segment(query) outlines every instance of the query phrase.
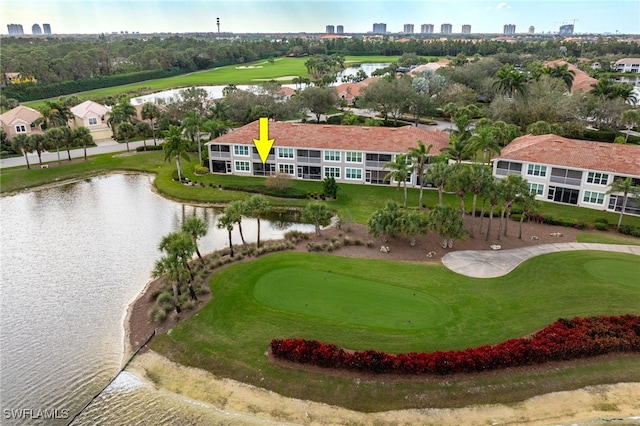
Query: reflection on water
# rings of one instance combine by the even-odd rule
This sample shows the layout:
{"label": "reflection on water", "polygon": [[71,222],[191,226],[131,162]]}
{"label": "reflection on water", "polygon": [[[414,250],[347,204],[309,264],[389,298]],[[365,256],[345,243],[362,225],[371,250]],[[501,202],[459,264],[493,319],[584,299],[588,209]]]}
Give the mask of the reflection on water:
{"label": "reflection on water", "polygon": [[[149,280],[154,263],[160,256],[157,246],[164,235],[179,228],[185,217],[196,214],[208,223],[208,235],[199,241],[201,252],[209,252],[227,246],[227,233],[214,227],[214,220],[220,213],[212,209],[179,204],[162,198],[151,191],[152,177],[143,175],[114,175],[0,198],[1,227],[0,268],[2,287],[0,299],[0,397],[3,411],[2,424],[33,424],[64,425],[68,419],[15,419],[29,410],[67,410],[70,418],[108,383],[121,366],[124,347],[123,323],[128,305],[141,291]],[[138,405],[143,414],[149,402],[138,397],[153,391],[121,376],[101,395],[100,414],[90,405],[94,417],[84,415],[85,420],[74,424],[95,423],[118,424],[129,423],[128,405]],[[262,239],[280,238],[286,228],[281,222],[274,226],[268,221],[261,221]],[[170,413],[144,424],[181,423],[181,409],[177,404]],[[254,220],[243,219],[243,231],[248,241],[255,241],[257,226]],[[310,231],[312,227],[305,225],[292,225],[296,229]],[[156,403],[159,411],[166,405],[166,399]],[[237,229],[233,234],[234,242],[241,242]],[[111,407],[109,402],[117,400],[117,405]],[[4,410],[14,410],[8,417]]]}

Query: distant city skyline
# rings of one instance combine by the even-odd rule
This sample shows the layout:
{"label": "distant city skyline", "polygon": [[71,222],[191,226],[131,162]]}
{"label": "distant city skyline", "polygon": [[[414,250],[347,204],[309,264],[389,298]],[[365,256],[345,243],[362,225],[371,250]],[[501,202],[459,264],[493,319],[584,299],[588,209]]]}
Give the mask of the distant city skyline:
{"label": "distant city skyline", "polygon": [[0,6],[2,34],[8,34],[7,24],[18,24],[28,29],[35,23],[50,23],[54,34],[93,34],[118,32],[160,33],[217,32],[216,18],[220,18],[220,32],[247,33],[323,33],[327,25],[339,22],[343,25],[345,33],[371,33],[373,23],[386,23],[388,33],[402,33],[405,24],[413,24],[417,29],[423,24],[434,24],[438,29],[442,23],[451,23],[457,30],[463,25],[471,25],[474,33],[502,33],[504,24],[515,24],[518,33],[524,33],[533,25],[537,33],[557,33],[562,24],[575,24],[575,33],[601,33],[640,34],[640,0],[522,0],[500,1],[470,0],[324,0],[47,0],[30,0],[28,9],[15,2],[4,1]]}

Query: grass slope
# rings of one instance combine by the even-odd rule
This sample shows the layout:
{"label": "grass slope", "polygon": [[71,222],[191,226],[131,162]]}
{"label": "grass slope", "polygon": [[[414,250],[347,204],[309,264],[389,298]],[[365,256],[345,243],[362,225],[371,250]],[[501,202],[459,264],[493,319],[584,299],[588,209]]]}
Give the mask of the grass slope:
{"label": "grass slope", "polygon": [[[458,349],[499,342],[531,333],[562,317],[613,314],[640,313],[640,286],[633,277],[640,275],[640,264],[634,255],[581,251],[550,254],[531,259],[505,277],[482,280],[457,275],[442,266],[347,258],[320,254],[282,253],[229,267],[216,273],[210,282],[213,300],[194,316],[153,340],[152,347],[179,363],[206,369],[214,373],[269,388],[286,395],[326,402],[364,411],[433,406],[459,406],[490,401],[515,401],[540,393],[583,386],[587,384],[640,379],[640,356],[623,356],[613,360],[585,362],[574,368],[563,367],[561,375],[541,368],[529,373],[527,387],[517,386],[517,379],[521,373],[504,371],[476,377],[453,378],[449,388],[436,385],[437,379],[428,382],[394,381],[358,383],[348,378],[283,368],[270,363],[264,353],[272,338],[298,337],[321,340],[352,349],[377,349],[393,353]],[[398,321],[399,310],[413,294],[426,302],[423,313],[418,309],[419,301],[409,303],[402,319],[411,318],[417,321],[413,328]],[[369,312],[355,316],[346,311],[356,304],[368,306]],[[465,390],[469,386],[479,387],[478,394],[470,396]],[[601,262],[615,262],[616,269],[603,267]],[[496,396],[491,386],[499,386],[505,391]],[[318,312],[332,304],[332,314]],[[329,293],[329,300],[313,300]],[[325,278],[336,279],[327,287]],[[307,298],[304,307],[297,296]],[[639,373],[629,375],[630,367]],[[388,303],[378,304],[383,297]]]}

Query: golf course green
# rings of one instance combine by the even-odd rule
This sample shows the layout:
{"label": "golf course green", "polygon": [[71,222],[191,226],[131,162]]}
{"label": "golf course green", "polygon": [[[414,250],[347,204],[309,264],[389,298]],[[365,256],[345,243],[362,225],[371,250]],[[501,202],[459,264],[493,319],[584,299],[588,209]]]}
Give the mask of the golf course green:
{"label": "golf course green", "polygon": [[[349,258],[334,255],[296,252],[277,253],[229,266],[215,272],[210,282],[212,298],[199,312],[151,341],[151,347],[174,361],[299,398],[316,400],[364,411],[409,407],[460,406],[475,402],[515,401],[548,391],[573,389],[590,384],[640,379],[640,357],[630,356],[612,360],[594,361],[568,369],[560,375],[545,369],[526,373],[528,387],[516,386],[524,373],[507,371],[461,379],[460,384],[444,389],[436,383],[388,382],[373,381],[358,384],[346,377],[280,367],[272,362],[265,354],[273,338],[300,338],[318,340],[354,350],[374,350],[398,353],[462,349],[496,343],[534,333],[560,318],[571,318],[578,316],[640,314],[639,258],[632,254],[592,251],[574,251],[548,254],[529,259],[506,276],[490,279],[471,278],[456,274],[440,264]],[[428,393],[427,400],[407,401],[405,395]],[[470,386],[485,389],[472,398],[464,391]],[[498,395],[492,390],[497,386],[505,390]],[[638,366],[636,376],[628,372]]]}

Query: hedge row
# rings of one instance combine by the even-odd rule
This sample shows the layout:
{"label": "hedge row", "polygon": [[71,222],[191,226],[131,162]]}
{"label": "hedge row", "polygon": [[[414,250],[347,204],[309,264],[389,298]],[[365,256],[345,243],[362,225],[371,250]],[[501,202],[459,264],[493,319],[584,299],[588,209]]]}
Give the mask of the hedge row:
{"label": "hedge row", "polygon": [[632,315],[577,318],[570,320],[560,319],[529,338],[512,339],[496,345],[487,345],[463,350],[427,353],[390,354],[373,350],[361,351],[347,351],[335,345],[312,340],[298,339],[274,339],[271,343],[271,350],[274,357],[285,360],[328,368],[346,369],[379,374],[385,373],[411,375],[436,374],[441,375],[474,372],[595,356],[617,352],[640,352],[640,316]]}

